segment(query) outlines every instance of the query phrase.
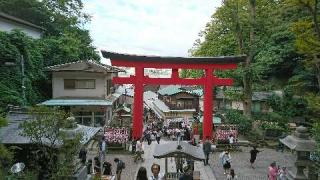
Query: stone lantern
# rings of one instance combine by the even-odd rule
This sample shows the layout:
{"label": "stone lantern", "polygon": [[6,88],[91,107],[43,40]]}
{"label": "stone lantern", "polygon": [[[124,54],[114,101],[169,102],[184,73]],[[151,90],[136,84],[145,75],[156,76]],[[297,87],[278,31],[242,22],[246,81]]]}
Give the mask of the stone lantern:
{"label": "stone lantern", "polygon": [[[307,127],[299,126],[293,134],[286,137],[280,140],[282,143],[292,150],[295,150],[297,153],[297,158],[295,163],[296,169],[295,171],[289,171],[288,179],[293,180],[312,180],[314,175],[313,173],[315,170],[313,166],[312,162],[310,159],[310,152],[314,152],[316,148],[316,144],[314,140],[310,139]],[[304,174],[304,170],[307,166],[309,169],[309,177],[308,177]]]}
{"label": "stone lantern", "polygon": [[60,132],[64,134],[66,140],[71,140],[75,139],[77,135],[82,131],[79,130],[81,130],[80,126],[78,126],[76,122],[74,117],[72,116],[71,116],[67,118],[64,127],[60,129]]}
{"label": "stone lantern", "polygon": [[[64,148],[68,149],[71,148],[72,144],[71,142],[79,135],[81,134],[81,128],[80,126],[76,124],[75,118],[71,116],[67,118],[63,128],[60,129],[60,133],[62,133],[64,137],[63,144]],[[61,159],[66,160],[71,163],[68,166],[75,171],[75,172],[81,168],[81,164],[79,159],[77,157],[71,156],[67,154],[61,153],[59,157]],[[76,149],[76,151],[79,151],[79,149]],[[65,146],[66,145],[68,146]]]}

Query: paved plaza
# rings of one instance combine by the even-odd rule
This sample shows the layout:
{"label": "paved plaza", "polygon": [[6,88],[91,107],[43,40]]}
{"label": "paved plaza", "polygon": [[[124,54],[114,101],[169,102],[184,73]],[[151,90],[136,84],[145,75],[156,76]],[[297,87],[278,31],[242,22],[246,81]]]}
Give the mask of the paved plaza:
{"label": "paved plaza", "polygon": [[[125,162],[126,166],[122,173],[122,180],[135,180],[138,169],[142,166],[146,168],[147,170],[147,175],[150,176],[151,174],[151,166],[153,163],[157,163],[161,166],[161,170],[160,173],[164,174],[165,170],[165,160],[163,159],[157,159],[153,158],[153,153],[155,149],[158,145],[154,140],[151,145],[147,145],[146,141],[145,143],[144,141],[144,150],[145,152],[143,156],[145,159],[144,163],[140,161],[136,163],[134,163],[132,155],[114,154],[107,154],[106,157],[106,161],[110,162],[112,165],[112,173],[115,174],[116,170],[116,165],[113,160],[117,157],[118,158],[124,162]],[[216,178],[214,177],[212,169],[208,166],[204,166],[202,162],[195,162],[195,169],[196,171],[200,171],[200,176],[201,180],[215,180]],[[168,160],[168,172],[176,172],[175,163],[174,158],[170,159],[169,157]],[[88,152],[88,158],[92,158],[97,155],[97,150],[96,148]],[[167,143],[168,141],[161,140],[160,145],[164,143]]]}
{"label": "paved plaza", "polygon": [[[260,150],[264,150],[258,154],[255,164],[255,169],[251,169],[249,160],[250,158],[250,153],[251,148],[247,147],[241,147],[242,152],[231,152],[231,156],[232,160],[231,165],[237,175],[239,180],[267,180],[268,166],[275,160],[280,167],[286,166],[289,169],[293,167],[294,163],[295,155],[290,152],[283,152],[285,153],[278,152],[272,149],[262,148],[257,149]],[[223,168],[219,160],[219,156],[220,152],[215,152],[211,155],[210,163],[211,167],[212,167],[217,180],[222,180],[226,179],[226,175],[223,174]]]}
{"label": "paved plaza", "polygon": [[[231,152],[232,163],[231,164],[235,171],[238,176],[239,180],[266,180],[268,167],[271,162],[276,161],[278,165],[288,167],[289,169],[292,168],[295,155],[290,152],[286,152],[282,153],[274,150],[265,148],[260,150],[264,150],[258,154],[254,169],[251,168],[249,163],[250,153],[251,148],[247,147],[241,147],[242,152]],[[160,164],[161,168],[161,173],[164,173],[165,167],[165,159],[157,159],[153,158],[153,153],[158,144],[154,141],[151,145],[147,145],[144,141],[145,154],[143,156],[146,160],[143,162],[134,163],[132,155],[116,154],[107,154],[106,159],[108,161],[112,164],[112,173],[115,174],[116,169],[116,165],[113,160],[116,157],[120,159],[126,163],[126,167],[123,171],[122,176],[122,180],[135,180],[136,174],[139,168],[143,165],[147,170],[147,175],[150,176],[151,172],[150,168],[153,163]],[[195,162],[195,170],[200,172],[201,176],[201,180],[225,180],[227,176],[223,174],[223,169],[221,163],[220,165],[219,156],[220,152],[215,152],[211,154],[210,161],[210,166],[204,166],[202,162]],[[176,172],[174,159],[168,158],[168,172]],[[88,158],[91,158],[97,155],[96,149],[92,151],[89,151]],[[161,140],[160,145],[169,141]]]}

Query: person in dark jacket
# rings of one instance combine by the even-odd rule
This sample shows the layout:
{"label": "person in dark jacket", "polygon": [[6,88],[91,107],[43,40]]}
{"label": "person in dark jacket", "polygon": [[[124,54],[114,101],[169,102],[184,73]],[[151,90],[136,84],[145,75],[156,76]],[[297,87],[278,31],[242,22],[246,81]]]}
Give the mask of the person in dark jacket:
{"label": "person in dark jacket", "polygon": [[79,158],[84,165],[86,162],[87,152],[85,148],[83,146],[80,150],[79,154]]}
{"label": "person in dark jacket", "polygon": [[111,163],[110,163],[106,161],[103,163],[104,172],[103,170],[103,175],[111,175],[111,165],[112,167]]}
{"label": "person in dark jacket", "polygon": [[98,157],[95,157],[94,160],[94,170],[96,174],[100,174],[101,172],[101,166],[100,168],[101,163]]}
{"label": "person in dark jacket", "polygon": [[211,151],[211,144],[209,140],[209,137],[206,137],[206,140],[204,144],[203,145],[203,150],[206,158],[204,162],[204,164],[205,166],[209,164],[208,162],[209,158],[209,155]]}
{"label": "person in dark jacket", "polygon": [[136,146],[137,142],[135,138],[132,142],[132,153],[134,154],[136,151]]}
{"label": "person in dark jacket", "polygon": [[263,152],[258,150],[257,150],[255,146],[253,146],[253,148],[250,152],[250,160],[251,168],[255,169],[254,168],[254,166],[253,165],[256,159],[258,153]]}

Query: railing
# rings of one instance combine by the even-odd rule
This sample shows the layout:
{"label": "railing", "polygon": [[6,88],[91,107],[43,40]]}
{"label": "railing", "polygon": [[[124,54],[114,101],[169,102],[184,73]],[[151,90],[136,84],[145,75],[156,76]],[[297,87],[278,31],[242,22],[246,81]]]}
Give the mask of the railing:
{"label": "railing", "polygon": [[178,180],[180,176],[184,175],[181,173],[168,172],[166,175],[166,180]]}
{"label": "railing", "polygon": [[238,179],[236,180],[268,180],[267,175],[265,176],[238,176]]}

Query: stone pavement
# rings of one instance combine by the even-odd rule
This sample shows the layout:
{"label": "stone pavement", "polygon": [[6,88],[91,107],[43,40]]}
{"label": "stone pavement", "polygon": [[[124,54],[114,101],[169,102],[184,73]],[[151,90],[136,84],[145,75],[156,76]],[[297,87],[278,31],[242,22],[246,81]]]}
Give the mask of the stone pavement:
{"label": "stone pavement", "polygon": [[[153,158],[153,153],[155,149],[158,145],[154,140],[151,145],[147,145],[146,141],[145,143],[144,141],[144,152],[143,156],[146,160],[144,162],[140,162],[134,163],[132,155],[116,154],[107,154],[106,156],[106,160],[112,164],[112,173],[115,174],[116,169],[116,165],[113,160],[116,157],[122,160],[126,164],[126,168],[123,170],[122,175],[122,180],[135,180],[138,169],[142,166],[146,168],[147,170],[147,175],[150,176],[151,174],[151,166],[153,163],[157,163],[161,166],[161,170],[160,173],[164,174],[165,170],[165,159],[157,159]],[[200,172],[200,176],[201,180],[216,180],[212,170],[209,166],[205,166],[204,167],[203,162],[197,162],[196,160],[195,165],[195,170],[201,171]],[[174,158],[170,159],[169,157],[168,159],[168,171],[171,172],[176,172],[175,163]],[[92,158],[95,156],[97,156],[97,152],[96,148],[88,152],[88,158]],[[160,145],[167,142],[169,142],[165,140],[161,140]]]}
{"label": "stone pavement", "polygon": [[[153,154],[154,150],[157,146],[159,146],[154,140],[150,146],[145,143],[144,142],[145,155],[144,153],[145,162],[137,165],[139,166],[138,168],[141,166],[143,166],[147,168],[147,173],[149,177],[151,174],[151,165],[154,163],[156,163],[160,165],[161,167],[161,173],[164,173],[165,169],[165,159],[157,159],[153,158]],[[201,180],[214,180],[216,179],[211,168],[209,166],[205,166],[204,167],[203,162],[195,161],[195,171],[200,171],[200,176]],[[175,163],[174,158],[170,159],[169,157],[168,160],[168,172],[176,172]],[[164,140],[160,140],[160,145],[169,142],[165,140]]]}
{"label": "stone pavement", "polygon": [[[258,150],[264,150],[258,154],[255,163],[255,169],[251,169],[249,160],[250,158],[250,153],[251,148],[247,147],[241,147],[242,152],[231,152],[231,156],[232,160],[231,165],[238,177],[238,180],[267,180],[267,176],[268,166],[275,160],[280,167],[285,166],[290,169],[293,168],[295,157],[295,155],[290,152],[283,152],[285,153],[278,152],[272,149],[262,148],[258,148]],[[226,179],[226,175],[223,174],[223,168],[219,160],[219,156],[220,152],[214,152],[210,158],[210,164],[213,169],[215,175],[218,180],[222,180]]]}
{"label": "stone pavement", "polygon": [[[271,162],[276,161],[278,165],[288,167],[289,169],[293,167],[295,156],[296,155],[289,152],[280,153],[272,149],[263,148],[258,150],[263,150],[263,152],[259,153],[256,160],[255,165],[256,169],[251,169],[249,161],[251,148],[247,147],[241,147],[242,152],[231,152],[232,164],[231,162],[232,168],[234,168],[239,180],[267,180],[267,173],[268,167]],[[143,165],[147,170],[147,175],[150,176],[151,174],[151,165],[154,163],[160,164],[161,168],[161,173],[164,173],[165,169],[165,159],[157,159],[153,158],[153,153],[155,149],[158,145],[154,140],[150,146],[144,141],[144,148],[145,154],[142,156],[145,158],[145,162],[134,163],[132,155],[124,154],[106,154],[106,160],[112,164],[112,173],[115,174],[116,166],[113,160],[116,157],[124,161],[126,165],[126,167],[122,174],[122,180],[135,180],[138,169]],[[200,171],[201,176],[201,180],[225,180],[227,176],[223,174],[223,168],[219,161],[219,156],[220,152],[214,152],[210,158],[210,166],[204,166],[202,162],[195,162],[195,170]],[[168,158],[168,172],[176,172],[174,159]],[[92,158],[97,155],[96,148],[88,152],[88,158]],[[161,140],[160,145],[169,142],[165,140]]]}

